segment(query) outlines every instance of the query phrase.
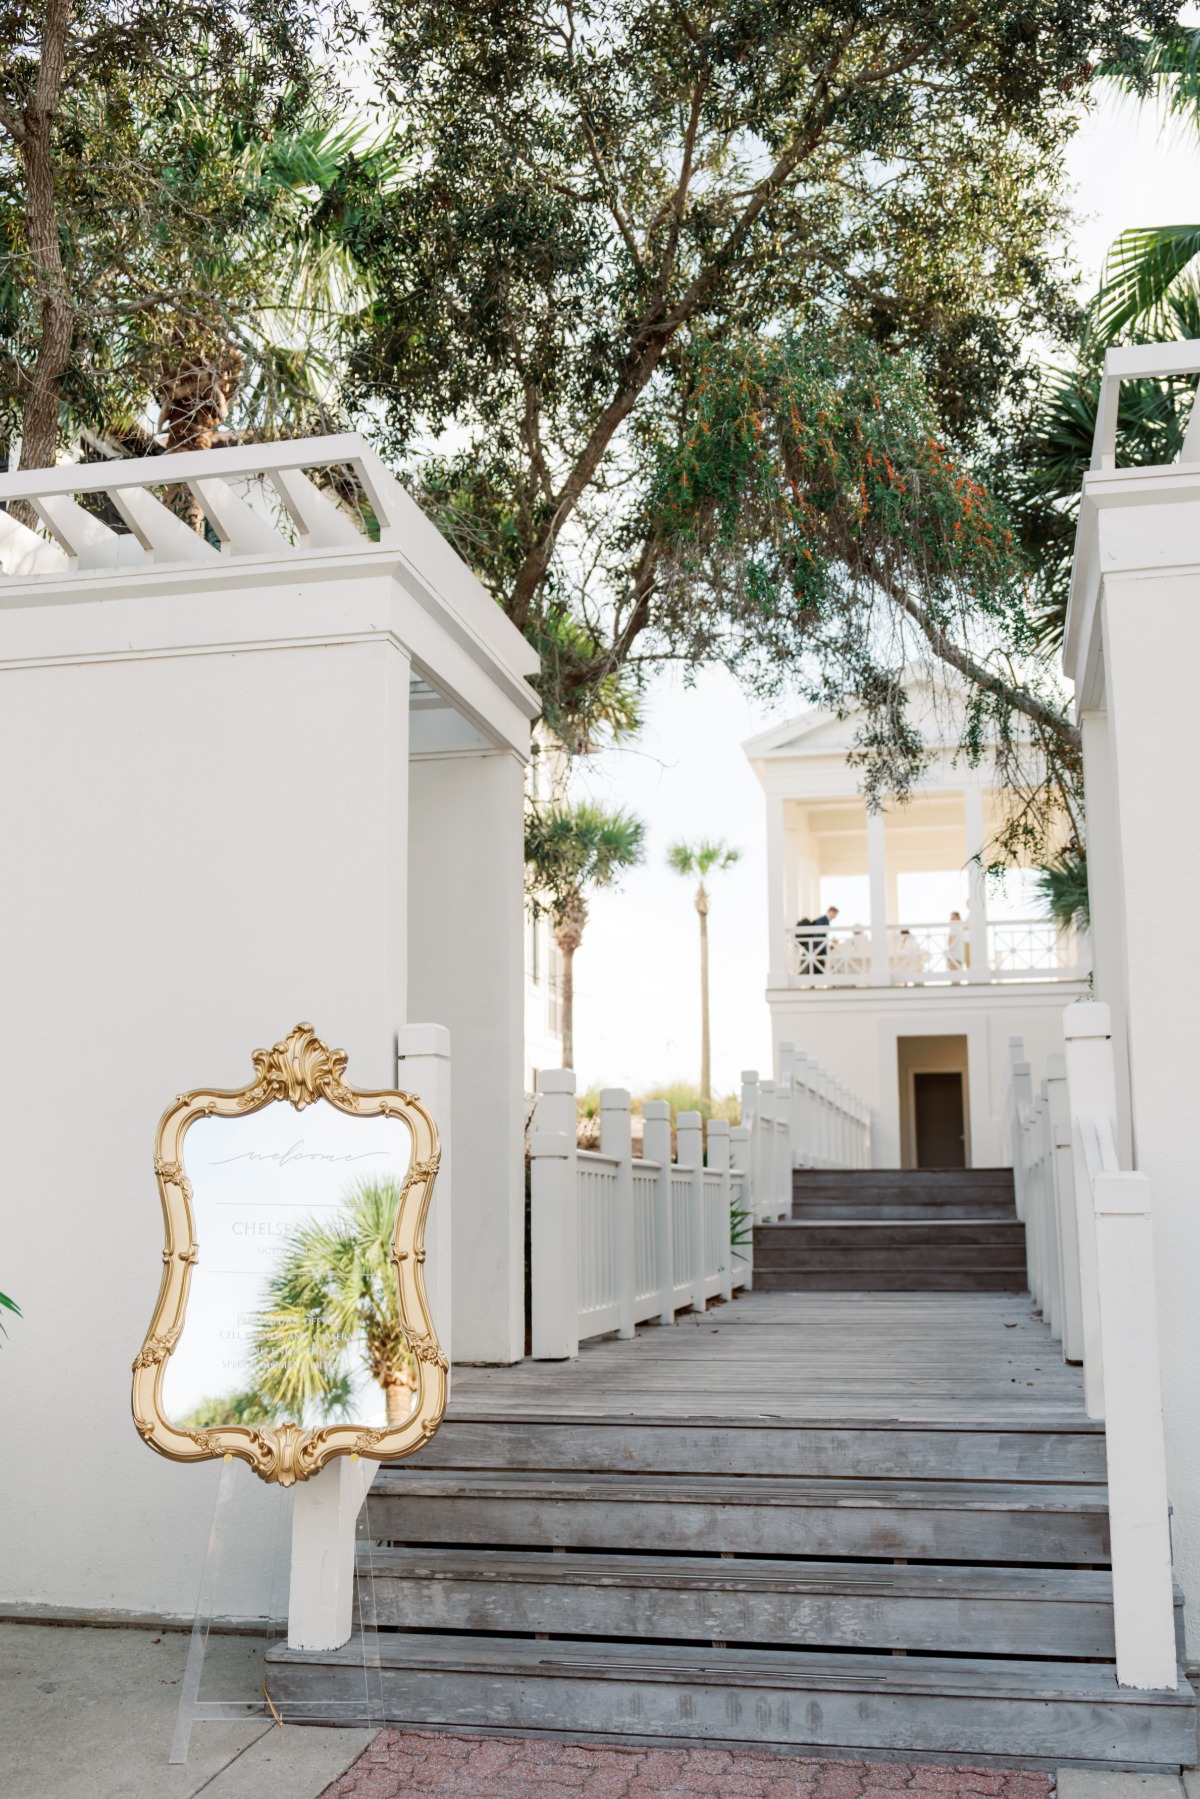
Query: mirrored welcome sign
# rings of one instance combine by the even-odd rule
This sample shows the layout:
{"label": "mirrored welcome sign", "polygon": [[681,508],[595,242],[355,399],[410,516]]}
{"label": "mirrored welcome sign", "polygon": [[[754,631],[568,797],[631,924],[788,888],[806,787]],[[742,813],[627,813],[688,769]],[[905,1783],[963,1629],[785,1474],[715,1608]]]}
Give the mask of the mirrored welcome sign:
{"label": "mirrored welcome sign", "polygon": [[154,1317],[133,1371],[133,1421],[149,1446],[175,1460],[240,1455],[265,1479],[288,1485],[307,1478],[338,1453],[389,1459],[412,1452],[438,1428],[446,1400],[446,1366],[429,1313],[423,1273],[423,1235],[439,1157],[436,1126],[415,1095],[354,1090],[343,1078],[347,1056],[327,1048],[303,1022],[271,1050],[254,1052],[255,1081],[238,1091],[199,1090],[180,1096],[160,1122],[154,1161],[166,1228],[163,1278]]}

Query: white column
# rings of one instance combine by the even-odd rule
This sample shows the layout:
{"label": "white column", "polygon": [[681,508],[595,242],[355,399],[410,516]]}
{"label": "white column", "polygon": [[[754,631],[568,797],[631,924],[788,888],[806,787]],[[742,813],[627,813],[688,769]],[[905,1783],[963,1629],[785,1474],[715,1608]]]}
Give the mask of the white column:
{"label": "white column", "polygon": [[769,791],[767,795],[767,852],[769,963],[768,986],[773,988],[787,985],[787,959],[788,927],[796,921],[787,919],[785,908],[787,887],[786,860],[786,836],[784,826],[784,799],[782,795]]}
{"label": "white column", "polygon": [[630,1103],[629,1090],[605,1088],[600,1094],[600,1153],[618,1161],[615,1233],[616,1273],[619,1319],[618,1336],[625,1340],[635,1336],[634,1312],[635,1254]]}
{"label": "white column", "polygon": [[539,1096],[531,1141],[531,1265],[532,1353],[535,1359],[566,1359],[578,1354],[578,1285],[577,1230],[578,1225],[575,1074],[568,1070],[547,1070],[539,1075]]}
{"label": "white column", "polygon": [[451,1050],[450,1035],[444,1026],[433,1024],[413,1024],[402,1026],[396,1035],[396,1086],[417,1095],[433,1116],[440,1137],[441,1157],[425,1234],[425,1283],[437,1335],[448,1360],[452,1362],[452,1169]]}
{"label": "white column", "polygon": [[969,951],[969,980],[974,983],[987,982],[991,977],[985,876],[983,862],[985,839],[982,786],[978,778],[969,778],[964,789],[964,811],[969,899],[968,941]]}
{"label": "white column", "polygon": [[871,956],[871,985],[887,985],[890,977],[885,826],[884,812],[868,810],[866,818],[870,904]]}
{"label": "white column", "polygon": [[1079,1125],[1080,1116],[1103,1116],[1115,1121],[1116,1102],[1112,1055],[1109,1046],[1110,1016],[1107,1006],[1098,1002],[1078,1002],[1064,1009],[1065,1054],[1071,1115],[1083,1335],[1085,1409],[1090,1418],[1105,1417],[1105,1371],[1103,1366],[1095,1221],[1085,1148]]}
{"label": "white column", "polygon": [[505,1363],[524,1355],[524,969],[523,764],[509,751],[424,755],[412,764],[409,904],[414,952],[410,969],[409,1014],[447,1025],[455,1047],[455,1159],[458,1196],[454,1221],[454,1275],[457,1355],[460,1361]]}
{"label": "white column", "polygon": [[643,1160],[658,1165],[655,1180],[655,1257],[660,1300],[659,1323],[670,1324],[674,1319],[674,1243],[671,1183],[672,1147],[669,1101],[645,1101],[643,1105]]}
{"label": "white column", "polygon": [[697,1111],[685,1111],[677,1113],[676,1126],[679,1166],[692,1169],[689,1202],[690,1273],[693,1309],[699,1313],[707,1309],[704,1288],[705,1261],[704,1250],[703,1186],[704,1154],[702,1115]]}
{"label": "white column", "polygon": [[778,1215],[781,1219],[790,1216],[792,1200],[792,1171],[791,1124],[793,1108],[792,1077],[790,1072],[781,1077],[776,1088],[776,1151],[775,1160]]}

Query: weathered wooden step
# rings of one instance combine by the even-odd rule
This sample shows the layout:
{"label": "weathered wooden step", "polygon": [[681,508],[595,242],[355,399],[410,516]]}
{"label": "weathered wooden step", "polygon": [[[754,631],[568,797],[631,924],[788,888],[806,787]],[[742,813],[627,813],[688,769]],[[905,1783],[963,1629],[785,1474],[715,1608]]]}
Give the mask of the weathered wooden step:
{"label": "weathered wooden step", "polygon": [[1010,1167],[959,1169],[822,1169],[794,1168],[793,1184],[796,1189],[809,1186],[845,1191],[863,1192],[875,1187],[892,1191],[943,1192],[995,1190],[1008,1194],[1013,1192],[1013,1173]]}
{"label": "weathered wooden step", "polygon": [[1095,1486],[952,1481],[814,1480],[628,1475],[506,1473],[492,1470],[440,1471],[411,1468],[384,1468],[368,1495],[365,1529],[374,1540],[409,1543],[632,1550],[821,1557],[864,1557],[981,1562],[1108,1563],[1108,1530],[1106,1490]]}
{"label": "weathered wooden step", "polygon": [[865,1563],[434,1549],[389,1549],[364,1543],[358,1552],[362,1618],[367,1627],[599,1637],[639,1641],[688,1640],[741,1644],[1103,1659],[1114,1657],[1111,1575],[1102,1571]]}
{"label": "weathered wooden step", "polygon": [[339,1651],[308,1653],[277,1646],[267,1656],[267,1686],[282,1717],[298,1722],[425,1726],[499,1733],[554,1734],[630,1743],[740,1744],[851,1755],[875,1752],[1060,1766],[1075,1761],[1175,1772],[1195,1756],[1195,1698],[1185,1679],[1170,1693],[1119,1689],[1111,1664],[740,1649],[613,1643],[597,1645],[506,1638],[381,1632],[354,1637]]}
{"label": "weathered wooden step", "polygon": [[1024,1225],[1018,1220],[867,1221],[822,1219],[811,1221],[788,1221],[755,1226],[755,1266],[761,1253],[806,1253],[819,1249],[837,1249],[860,1253],[882,1249],[925,1252],[930,1249],[1006,1248],[1024,1258]]}
{"label": "weathered wooden step", "polygon": [[940,1270],[912,1271],[891,1269],[833,1270],[762,1269],[755,1268],[755,1290],[762,1292],[938,1292],[1018,1294],[1025,1290],[1025,1270]]}
{"label": "weathered wooden step", "polygon": [[925,1201],[891,1198],[884,1200],[837,1196],[812,1196],[793,1199],[791,1215],[795,1220],[838,1221],[949,1221],[995,1220],[1006,1222],[1017,1221],[1013,1201],[995,1198],[971,1199],[948,1198]]}
{"label": "weathered wooden step", "polygon": [[902,1426],[889,1421],[839,1425],[735,1423],[725,1420],[578,1420],[567,1417],[457,1413],[452,1399],[450,1416],[421,1452],[421,1467],[544,1471],[837,1478],[861,1477],[1104,1483],[1107,1475],[1103,1425],[1085,1419],[1068,1427]]}

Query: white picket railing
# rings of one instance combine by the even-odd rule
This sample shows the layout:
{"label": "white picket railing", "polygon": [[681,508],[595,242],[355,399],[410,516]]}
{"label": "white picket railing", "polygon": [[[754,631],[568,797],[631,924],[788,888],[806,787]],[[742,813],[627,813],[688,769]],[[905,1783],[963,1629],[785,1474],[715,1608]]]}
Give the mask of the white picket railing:
{"label": "white picket railing", "polygon": [[676,1120],[677,1160],[672,1155],[670,1106],[664,1101],[646,1101],[643,1108],[643,1155],[633,1157],[629,1092],[606,1088],[601,1095],[600,1150],[577,1149],[575,1075],[569,1070],[542,1071],[531,1139],[531,1214],[532,1353],[541,1360],[574,1356],[580,1341],[611,1331],[631,1338],[637,1324],[653,1318],[668,1324],[683,1307],[703,1310],[710,1299],[752,1283],[752,1245],[748,1238],[750,1131],[720,1118],[709,1121],[706,1135],[700,1112],[680,1112]]}
{"label": "white picket railing", "polygon": [[1052,1055],[1036,1094],[1020,1038],[1011,1039],[1005,1117],[1019,1213],[1025,1222],[1029,1288],[1068,1360],[1082,1361],[1086,1413],[1105,1422],[1118,1683],[1126,1687],[1173,1690],[1177,1677],[1165,1454],[1162,1414],[1149,1183],[1146,1175],[1120,1169],[1116,1148],[1116,1092],[1108,1006],[1081,1001],[1064,1010],[1065,1055]]}
{"label": "white picket railing", "polygon": [[665,1100],[644,1102],[642,1156],[633,1153],[629,1092],[605,1088],[600,1097],[599,1150],[578,1149],[575,1075],[565,1070],[542,1071],[531,1138],[531,1263],[533,1356],[544,1360],[576,1355],[580,1341],[609,1332],[631,1338],[638,1323],[654,1318],[666,1323],[683,1307],[704,1308],[710,1299],[753,1285],[753,1226],[791,1216],[793,1169],[869,1166],[870,1110],[818,1064],[783,1044],[779,1082],[743,1074],[741,1124],[714,1117],[705,1129],[700,1112],[678,1113],[674,1159],[670,1106]]}

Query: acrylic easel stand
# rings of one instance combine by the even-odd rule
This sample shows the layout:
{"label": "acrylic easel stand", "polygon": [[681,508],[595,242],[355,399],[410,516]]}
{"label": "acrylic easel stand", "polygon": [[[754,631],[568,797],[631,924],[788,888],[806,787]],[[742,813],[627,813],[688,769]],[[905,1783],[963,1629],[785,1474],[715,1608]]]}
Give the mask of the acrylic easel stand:
{"label": "acrylic easel stand", "polygon": [[[268,1649],[274,1639],[286,1523],[291,1518],[291,1559],[288,1601],[288,1645],[295,1650],[325,1651],[341,1647],[352,1637],[356,1621],[362,1646],[363,1699],[329,1700],[326,1722],[339,1722],[348,1712],[355,1723],[382,1720],[382,1688],[377,1634],[355,1617],[355,1526],[379,1464],[340,1456],[308,1481],[288,1490],[279,1488],[272,1575],[265,1633]],[[232,1499],[237,1481],[232,1458],[226,1458],[220,1475],[169,1761],[175,1765],[186,1762],[192,1728],[200,1722],[238,1722],[257,1715],[286,1721],[270,1698],[265,1680],[261,1700],[206,1700],[199,1698],[211,1621],[219,1606],[222,1576],[237,1532]],[[371,1538],[367,1532],[365,1554],[371,1555]],[[248,1471],[240,1480],[254,1479]]]}

